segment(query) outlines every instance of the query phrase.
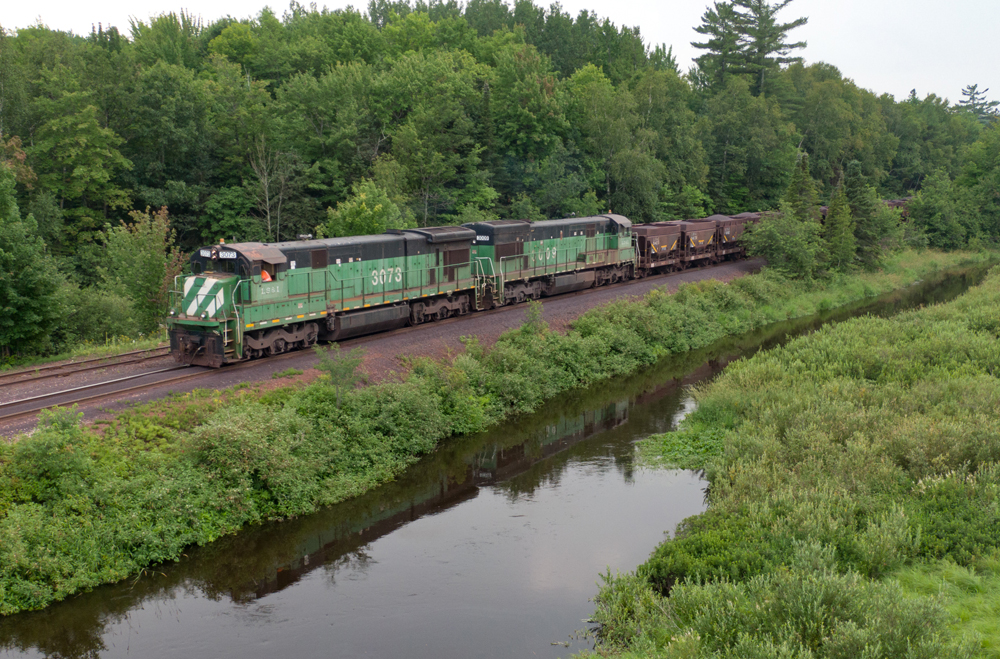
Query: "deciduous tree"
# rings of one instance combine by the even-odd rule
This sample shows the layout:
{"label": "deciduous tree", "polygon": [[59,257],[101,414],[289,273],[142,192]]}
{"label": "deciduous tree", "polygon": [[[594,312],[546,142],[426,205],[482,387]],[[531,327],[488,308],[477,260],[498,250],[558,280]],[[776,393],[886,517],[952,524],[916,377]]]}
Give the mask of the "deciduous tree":
{"label": "deciduous tree", "polygon": [[149,332],[157,327],[166,313],[169,300],[169,293],[174,277],[180,273],[183,265],[183,256],[174,243],[176,233],[171,229],[167,210],[163,207],[158,211],[133,211],[130,215],[131,222],[122,222],[116,226],[107,225],[103,234],[105,257],[101,272],[104,286],[123,294],[132,300],[139,315],[143,327]]}
{"label": "deciduous tree", "polygon": [[37,235],[37,227],[31,214],[22,219],[15,197],[15,173],[8,167],[0,162],[0,353],[7,357],[13,353],[29,354],[51,347],[50,334],[64,312],[60,291],[62,279],[51,256],[46,253],[45,244]]}

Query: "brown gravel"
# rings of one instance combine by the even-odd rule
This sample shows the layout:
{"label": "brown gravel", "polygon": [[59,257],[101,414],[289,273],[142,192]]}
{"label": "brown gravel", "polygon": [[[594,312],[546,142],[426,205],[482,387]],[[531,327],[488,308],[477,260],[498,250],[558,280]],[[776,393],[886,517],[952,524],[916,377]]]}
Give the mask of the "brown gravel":
{"label": "brown gravel", "polygon": [[[457,354],[464,349],[460,337],[473,335],[484,345],[490,345],[506,330],[521,326],[528,306],[522,304],[444,321],[343,341],[343,348],[361,347],[366,351],[362,368],[371,383],[398,376],[405,371],[405,357],[441,358]],[[316,377],[316,357],[312,351],[300,351],[247,364],[238,369],[223,368],[184,382],[164,385],[126,396],[113,402],[83,403],[79,408],[85,419],[105,418],[132,405],[158,399],[172,393],[182,393],[196,389],[222,389],[246,382],[277,384],[290,382],[294,379],[310,380]],[[638,297],[658,287],[665,287],[672,292],[682,283],[713,279],[725,282],[759,270],[764,261],[758,259],[730,263],[635,281],[543,299],[543,318],[554,330],[565,330],[569,323],[591,308],[625,297]],[[9,387],[8,398],[17,399],[39,394],[48,389],[59,390],[82,383],[59,382],[60,378],[54,378],[44,387],[32,385],[29,392],[17,386]],[[35,425],[34,420],[17,420],[0,427],[0,435],[9,437],[17,433],[30,431]],[[272,379],[272,375],[290,368],[306,371],[297,378]],[[119,376],[134,369],[110,368],[102,377],[109,378],[113,372]],[[88,382],[101,377],[97,372],[91,372],[83,379]],[[165,359],[157,359],[155,363],[161,367],[171,363]],[[151,361],[145,368],[154,366]]]}
{"label": "brown gravel", "polygon": [[[392,374],[406,370],[398,356],[441,358],[456,354],[465,348],[459,339],[464,336],[474,336],[484,345],[491,345],[506,330],[518,327],[524,322],[527,305],[522,304],[424,326],[409,328],[387,335],[375,335],[344,344],[362,345],[366,351],[363,369],[371,381],[381,381]],[[565,331],[569,324],[587,310],[624,297],[640,297],[657,288],[664,287],[672,293],[682,283],[713,279],[725,282],[756,271],[764,264],[762,259],[721,264],[711,268],[698,269],[559,296],[554,298],[543,298],[543,318],[554,331]]]}

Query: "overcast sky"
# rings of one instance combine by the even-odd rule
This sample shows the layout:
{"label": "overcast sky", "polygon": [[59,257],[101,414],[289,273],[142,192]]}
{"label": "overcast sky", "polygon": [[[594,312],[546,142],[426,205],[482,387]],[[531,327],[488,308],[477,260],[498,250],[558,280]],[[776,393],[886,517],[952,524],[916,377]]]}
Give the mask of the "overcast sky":
{"label": "overcast sky", "polygon": [[[794,0],[779,17],[785,22],[807,15],[809,24],[790,33],[792,41],[807,40],[808,45],[800,54],[809,62],[824,61],[835,65],[862,87],[903,98],[914,88],[921,98],[930,92],[957,103],[962,88],[975,82],[981,89],[993,87],[987,97],[1000,100],[1000,55],[997,50],[997,30],[1000,25],[1000,0],[951,0],[946,2],[923,0]],[[697,52],[689,43],[701,37],[694,32],[708,0],[564,0],[561,5],[573,15],[587,8],[619,25],[639,26],[647,43],[672,45],[682,70],[686,70]],[[93,3],[76,0],[1,0],[0,25],[7,29],[24,27],[40,21],[51,28],[88,34],[92,24],[116,25],[126,34],[130,15],[145,21],[152,15],[181,9],[176,0],[99,0]],[[280,15],[288,5],[258,0],[187,0],[186,9],[208,21],[227,15],[239,18],[255,15],[268,4]],[[348,5],[347,1],[318,2],[333,9]],[[364,10],[367,0],[356,0],[355,5]]]}

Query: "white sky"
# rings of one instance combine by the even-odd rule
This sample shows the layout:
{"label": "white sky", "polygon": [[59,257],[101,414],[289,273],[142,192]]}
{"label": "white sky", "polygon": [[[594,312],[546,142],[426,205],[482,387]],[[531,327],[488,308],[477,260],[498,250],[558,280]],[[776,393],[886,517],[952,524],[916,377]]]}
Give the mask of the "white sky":
{"label": "white sky", "polygon": [[[962,88],[973,83],[992,90],[987,97],[1000,100],[1000,59],[996,47],[996,36],[1000,23],[1000,0],[951,0],[947,2],[924,0],[794,0],[779,17],[787,22],[800,16],[809,16],[809,24],[791,32],[791,41],[807,40],[809,46],[799,53],[809,62],[824,61],[838,66],[842,73],[863,87],[901,99],[915,88],[920,98],[931,92],[957,103]],[[701,37],[693,31],[710,0],[562,0],[563,7],[573,15],[588,8],[620,25],[639,26],[647,43],[672,45],[682,70],[686,70],[697,52],[689,43]],[[102,0],[92,3],[75,0],[1,0],[0,25],[7,29],[29,26],[39,20],[51,28],[88,34],[92,24],[116,25],[126,34],[130,15],[146,21],[150,16],[182,8],[177,0]],[[228,14],[238,18],[254,15],[268,4],[280,15],[287,6],[284,0],[180,0],[192,14],[200,15],[206,22]],[[346,0],[330,0],[317,3],[334,9],[351,4]],[[368,0],[356,0],[353,4],[363,10]]]}

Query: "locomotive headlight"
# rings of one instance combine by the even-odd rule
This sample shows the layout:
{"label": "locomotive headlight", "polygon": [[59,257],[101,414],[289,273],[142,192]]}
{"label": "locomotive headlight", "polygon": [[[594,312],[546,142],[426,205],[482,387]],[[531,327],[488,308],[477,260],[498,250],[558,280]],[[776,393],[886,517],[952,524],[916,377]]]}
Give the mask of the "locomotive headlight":
{"label": "locomotive headlight", "polygon": [[176,314],[176,313],[175,309],[171,308],[169,312],[170,317],[171,316],[175,316]]}
{"label": "locomotive headlight", "polygon": [[207,313],[202,313],[200,317],[203,321],[204,320],[207,318]]}

